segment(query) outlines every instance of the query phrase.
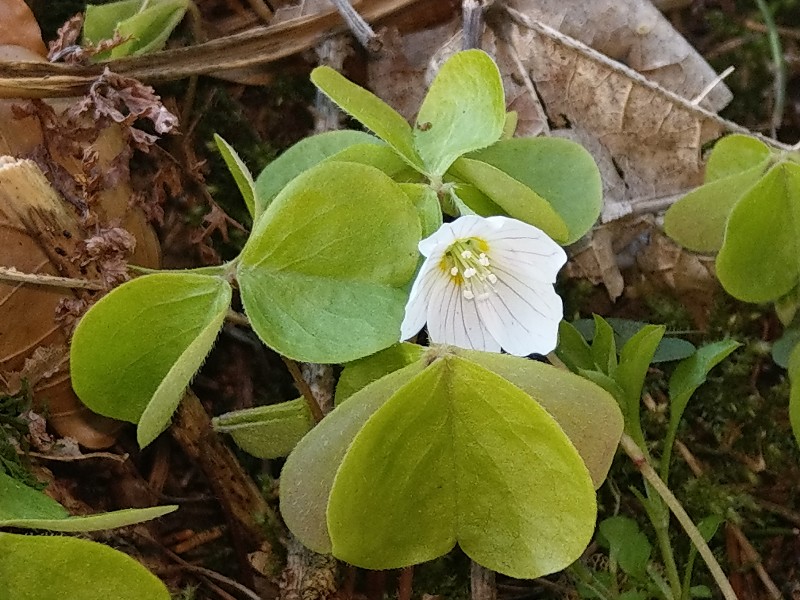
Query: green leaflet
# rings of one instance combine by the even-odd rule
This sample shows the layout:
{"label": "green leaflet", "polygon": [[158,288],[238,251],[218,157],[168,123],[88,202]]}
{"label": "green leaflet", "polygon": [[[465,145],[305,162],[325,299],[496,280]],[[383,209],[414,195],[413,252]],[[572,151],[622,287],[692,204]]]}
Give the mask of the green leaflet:
{"label": "green leaflet", "polygon": [[422,184],[406,183],[400,185],[417,211],[420,220],[421,228],[421,237],[426,238],[434,233],[442,226],[443,220],[442,210],[436,194],[429,186]]}
{"label": "green leaflet", "polygon": [[786,328],[781,337],[773,343],[771,355],[774,362],[784,369],[788,369],[789,360],[792,353],[796,346],[800,345],[800,329],[796,327]]}
{"label": "green leaflet", "polygon": [[0,471],[0,527],[10,527],[67,532],[85,532],[118,528],[154,519],[176,510],[178,506],[168,506],[139,509],[130,509],[84,516],[72,516],[58,503],[43,493],[27,486]]}
{"label": "green leaflet", "polygon": [[667,234],[683,246],[698,252],[718,252],[722,245],[727,219],[736,204],[761,177],[770,165],[771,151],[764,143],[752,137],[736,134],[724,137],[716,143],[706,164],[705,184],[691,192],[670,207],[665,216],[664,228]]}
{"label": "green leaflet", "polygon": [[652,548],[648,538],[641,531],[637,523],[631,519],[621,516],[616,516],[605,519],[601,522],[598,529],[600,534],[599,539],[600,543],[609,550],[609,560],[616,562],[622,569],[627,574],[641,580],[646,578],[646,569],[649,561]]}
{"label": "green leaflet", "polygon": [[451,216],[457,216],[474,213],[486,217],[497,215],[506,216],[507,214],[501,207],[496,204],[485,194],[473,185],[465,183],[456,183],[454,189],[454,194],[467,208],[467,210],[454,211]]}
{"label": "green leaflet", "polygon": [[[622,415],[615,399],[601,388],[576,375],[562,371],[546,364],[514,356],[451,348],[452,353],[461,356],[502,377],[528,394],[550,413],[579,452],[597,488],[602,484],[611,465],[623,427]],[[425,353],[425,349],[414,344],[401,343],[376,354],[348,364],[342,373],[336,391],[337,405],[371,382],[421,359]]]}
{"label": "green leaflet", "polygon": [[670,207],[665,214],[664,225],[665,232],[682,246],[697,252],[717,252],[722,247],[727,220],[734,207],[741,199],[762,177],[768,164],[768,159],[759,164],[748,169],[708,183],[692,191]]}
{"label": "green leaflet", "polygon": [[505,97],[500,74],[496,65],[487,54],[479,50],[467,50],[454,55],[442,65],[430,87],[419,111],[413,133],[414,146],[431,176],[440,178],[460,155],[489,146],[501,138],[505,121]]}
{"label": "green leaflet", "polygon": [[346,364],[338,380],[335,396],[335,402],[337,406],[345,400],[369,384],[387,375],[419,360],[424,354],[426,349],[418,345],[406,342],[401,342],[372,355]]}
{"label": "green leaflet", "polygon": [[76,328],[71,348],[71,370],[73,387],[83,402],[95,412],[139,424],[138,437],[142,447],[153,440],[167,425],[186,387],[212,347],[231,300],[231,286],[220,277],[184,272],[166,272],[142,276],[115,289],[93,306]]}
{"label": "green leaflet", "polygon": [[568,226],[548,202],[531,189],[492,165],[480,161],[461,157],[457,159],[450,168],[450,173],[471,184],[512,217],[536,226],[559,243],[565,243],[569,236]]}
{"label": "green leaflet", "polygon": [[602,205],[602,183],[599,171],[591,155],[580,145],[568,140],[556,138],[537,137],[533,138],[517,138],[502,140],[482,150],[472,153],[469,157],[492,165],[531,189],[551,206],[564,222],[568,230],[564,243],[571,244],[588,232],[599,216]]}
{"label": "green leaflet", "polygon": [[740,300],[751,302],[763,302],[775,300],[790,292],[797,284],[800,276],[800,166],[789,161],[775,166],[743,196],[733,209],[728,219],[724,242],[716,260],[717,276],[727,292]]}
{"label": "green leaflet", "polygon": [[343,130],[322,133],[306,138],[293,145],[265,167],[256,179],[255,186],[255,213],[260,216],[272,200],[288,183],[300,174],[352,146],[365,144],[380,145],[381,141],[373,136],[363,132]]}
{"label": "green leaflet", "polygon": [[370,166],[346,162],[324,162],[298,176],[276,197],[259,220],[237,266],[237,276],[245,309],[255,331],[264,342],[286,356],[303,361],[329,363],[348,362],[392,345],[398,339],[407,293],[405,289],[417,265],[420,222],[417,212],[403,189],[382,172]]}
{"label": "green leaflet", "polygon": [[131,39],[110,50],[97,55],[94,60],[115,59],[132,55],[140,55],[161,50],[172,32],[184,17],[190,0],[124,0],[108,4],[87,6],[83,32],[85,41],[95,45],[102,40],[112,39],[116,31],[123,38]]}
{"label": "green leaflet", "polygon": [[398,113],[372,93],[351,82],[329,67],[319,67],[312,72],[311,78],[315,85],[341,108],[360,122],[388,144],[414,169],[439,180],[456,158],[468,152],[489,146],[502,136],[506,118],[503,87],[498,69],[489,56],[477,49],[454,54],[441,68],[422,103],[414,130]]}
{"label": "green leaflet", "polygon": [[318,88],[343,110],[359,121],[397,151],[409,165],[420,171],[424,169],[423,164],[414,147],[414,140],[410,126],[403,117],[382,100],[370,92],[351,82],[330,67],[322,66],[314,69],[311,74],[311,80]]}
{"label": "green leaflet", "polygon": [[219,135],[215,133],[214,139],[221,154],[238,187],[250,215],[254,220],[260,215],[256,213],[255,196],[255,183],[250,172],[233,147]]}
{"label": "green leaflet", "polygon": [[215,417],[212,421],[214,429],[219,432],[230,434],[238,446],[250,454],[263,459],[268,459],[287,456],[302,438],[315,424],[304,397],[277,404],[261,406],[232,412]]}
{"label": "green leaflet", "polygon": [[420,173],[408,165],[396,151],[388,145],[378,142],[376,137],[371,142],[354,144],[331,156],[325,160],[344,162],[354,162],[371,166],[380,170],[399,183],[418,183],[422,181]]}
{"label": "green leaflet", "polygon": [[74,600],[170,600],[170,594],[164,585],[137,561],[123,553],[96,542],[68,537],[50,536],[34,536],[0,533],[0,598],[18,600],[53,600],[65,598]]}
{"label": "green leaflet", "polygon": [[282,471],[280,481],[280,512],[289,529],[305,546],[318,553],[330,553],[332,548],[326,520],[328,501],[335,476],[348,448],[365,423],[394,393],[426,367],[422,362],[418,361],[372,383],[354,394],[329,414],[301,440],[288,458]]}
{"label": "green leaflet", "polygon": [[590,473],[595,487],[599,488],[605,479],[614,457],[623,429],[623,417],[615,399],[607,392],[584,378],[544,363],[509,355],[466,350],[455,350],[455,353],[502,377],[528,394],[552,416],[577,450]]}
{"label": "green leaflet", "polygon": [[[335,556],[365,568],[396,568],[434,558],[448,551],[456,542],[475,561],[491,569],[516,577],[532,578],[564,568],[580,555],[594,530],[595,504],[592,482],[577,452],[554,420],[523,391],[472,362],[451,355],[441,357],[401,388],[370,418],[349,447],[334,480],[327,511],[328,526]],[[369,536],[362,530],[365,523],[369,524]]]}
{"label": "green leaflet", "polygon": [[791,384],[789,410],[790,423],[797,443],[800,444],[800,346],[797,346],[791,353],[788,365],[788,371]]}
{"label": "green leaflet", "polygon": [[705,174],[705,181],[708,183],[722,179],[750,169],[761,164],[770,157],[771,153],[769,147],[759,140],[749,136],[738,134],[733,134],[724,137],[716,143],[708,159]]}

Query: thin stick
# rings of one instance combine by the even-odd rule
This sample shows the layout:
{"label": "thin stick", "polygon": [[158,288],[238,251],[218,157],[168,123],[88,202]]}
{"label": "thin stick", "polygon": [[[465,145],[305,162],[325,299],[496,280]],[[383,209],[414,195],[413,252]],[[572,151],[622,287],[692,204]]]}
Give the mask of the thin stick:
{"label": "thin stick", "polygon": [[209,569],[191,564],[156,540],[149,535],[137,531],[138,535],[152,543],[171,559],[185,569],[200,574],[224,584],[238,591],[251,600],[261,600],[260,596],[250,589],[236,581],[217,572]]}
{"label": "thin stick", "polygon": [[380,51],[383,47],[383,43],[363,17],[354,9],[348,0],[331,0],[337,9],[353,35],[364,48],[373,53]]}
{"label": "thin stick", "polygon": [[0,266],[0,280],[55,287],[87,289],[94,290],[102,290],[106,287],[97,282],[81,279],[63,277],[33,273],[26,273],[19,271],[13,267],[4,267]]}
{"label": "thin stick", "polygon": [[484,3],[480,0],[463,0],[462,7],[462,28],[463,32],[462,49],[467,50],[476,48],[480,48],[484,21],[483,20]]}
{"label": "thin stick", "polygon": [[665,88],[631,68],[604,55],[585,44],[567,35],[508,6],[503,6],[506,12],[517,25],[537,32],[576,52],[591,61],[622,74],[637,84],[654,92],[672,103],[716,124],[728,132],[740,133],[754,137],[774,148],[789,151],[793,148],[777,140],[759,133],[751,131],[737,123],[724,119],[717,114],[702,107],[693,105],[691,101]]}
{"label": "thin stick", "polygon": [[782,595],[780,590],[773,581],[763,566],[761,557],[738,526],[729,523],[728,527],[732,534],[736,539],[744,555],[754,570],[769,594],[770,598],[774,600],[780,600]]}
{"label": "thin stick", "polygon": [[268,24],[271,20],[273,16],[273,13],[269,6],[262,0],[247,0],[252,10],[263,20],[265,24]]}
{"label": "thin stick", "polygon": [[[310,411],[316,423],[320,422],[324,416],[321,407],[309,385],[304,378],[298,365],[294,360],[281,356],[289,371],[297,387],[304,397],[308,405]],[[250,327],[251,325],[247,316],[229,309],[225,319],[236,325]]]}
{"label": "thin stick", "polygon": [[480,565],[474,561],[471,561],[470,579],[471,591],[471,600],[497,600],[497,592],[495,572]]}
{"label": "thin stick", "polygon": [[398,581],[398,585],[397,596],[398,600],[411,600],[413,591],[412,585],[413,581],[414,565],[401,569]]}
{"label": "thin stick", "polygon": [[700,104],[710,92],[726,78],[735,71],[735,66],[729,66],[713,80],[692,100],[692,104],[696,106]]}
{"label": "thin stick", "polygon": [[529,94],[542,127],[541,133],[546,136],[550,136],[550,129],[548,117],[545,111],[540,98],[528,70],[522,62],[515,45],[504,38],[502,42],[506,45],[515,67],[525,86]]}
{"label": "thin stick", "polygon": [[680,503],[661,479],[646,459],[636,442],[628,434],[623,434],[619,445],[631,459],[644,478],[661,497],[673,513],[691,540],[706,563],[721,592],[726,600],[738,600],[736,595],[731,585],[709,547],[693,522]]}
{"label": "thin stick", "polygon": [[[738,525],[729,522],[728,528],[736,539],[742,552],[773,599],[778,599],[782,597],[780,591],[767,572],[762,563],[761,557],[751,544]],[[679,453],[689,467],[695,477],[699,478],[704,474],[704,470],[698,461],[691,452],[680,440],[676,440],[675,445]]]}
{"label": "thin stick", "polygon": [[[138,57],[128,57],[94,65],[67,65],[60,63],[0,63],[0,97],[42,97],[82,95],[107,66],[115,72],[149,83],[177,80],[193,74],[205,74],[246,66],[269,63],[309,49],[331,34],[343,31],[346,27],[339,12],[332,9],[265,27],[255,27],[242,32],[189,47],[175,48]],[[362,16],[370,22],[396,14],[414,5],[432,4],[430,0],[371,0],[359,3]]]}
{"label": "thin stick", "polygon": [[294,360],[281,356],[294,380],[295,384],[303,395],[306,401],[315,423],[320,423],[324,416],[320,406],[307,382],[306,382],[298,365]]}

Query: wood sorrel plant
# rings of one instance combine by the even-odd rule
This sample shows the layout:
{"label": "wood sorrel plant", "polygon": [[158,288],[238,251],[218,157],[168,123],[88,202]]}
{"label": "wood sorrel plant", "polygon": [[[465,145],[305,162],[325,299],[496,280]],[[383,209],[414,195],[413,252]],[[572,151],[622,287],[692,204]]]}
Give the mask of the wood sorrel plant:
{"label": "wood sorrel plant", "polygon": [[716,274],[724,289],[735,298],[748,302],[773,303],[778,317],[786,328],[783,339],[774,345],[773,357],[780,366],[788,368],[791,384],[789,415],[795,438],[800,442],[800,322],[797,311],[800,304],[800,163],[797,151],[779,151],[750,136],[736,134],[724,137],[714,146],[707,163],[704,185],[689,193],[671,207],[665,215],[665,231],[677,242],[693,251],[716,254]]}
{"label": "wood sorrel plant", "polygon": [[[600,174],[586,150],[562,139],[511,139],[515,115],[507,115],[499,71],[483,51],[466,51],[453,56],[441,69],[424,100],[414,127],[378,98],[324,66],[312,72],[312,80],[330,98],[378,136],[349,130],[303,139],[266,168],[255,182],[228,144],[217,140],[253,217],[253,231],[240,256],[224,265],[190,271],[149,273],[118,288],[94,305],[75,330],[71,358],[73,386],[92,410],[138,424],[138,442],[144,447],[166,428],[184,390],[210,350],[228,312],[234,286],[238,288],[250,325],[267,345],[292,360],[346,364],[337,392],[337,408],[312,429],[307,405],[297,401],[225,415],[214,422],[250,452],[265,457],[290,454],[281,477],[281,510],[288,527],[306,546],[361,566],[379,569],[402,567],[442,555],[458,543],[475,562],[509,575],[531,578],[564,568],[578,557],[593,535],[596,511],[594,491],[604,480],[624,425],[616,400],[595,383],[543,363],[497,353],[501,346],[518,355],[552,350],[562,309],[551,285],[565,257],[558,245],[573,242],[588,230],[600,214]],[[419,247],[429,258],[439,252],[444,263],[422,268],[414,298],[424,297],[426,272],[451,278],[422,304],[408,303],[412,279],[420,263]],[[432,339],[465,348],[397,343],[427,322]],[[541,318],[532,297],[543,294],[548,307]],[[444,214],[458,219],[445,227],[441,234]],[[512,241],[522,231],[527,245]],[[528,258],[540,253],[542,268]]]}

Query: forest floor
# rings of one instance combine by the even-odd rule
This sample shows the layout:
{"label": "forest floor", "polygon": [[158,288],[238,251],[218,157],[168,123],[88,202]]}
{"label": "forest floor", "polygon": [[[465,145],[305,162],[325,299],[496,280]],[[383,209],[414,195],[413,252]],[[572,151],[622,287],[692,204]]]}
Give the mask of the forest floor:
{"label": "forest floor", "polygon": [[[783,330],[771,307],[738,303],[713,284],[699,294],[687,295],[667,289],[634,266],[622,270],[626,289],[613,302],[604,286],[573,278],[559,282],[567,320],[601,315],[666,325],[671,334],[698,345],[728,337],[743,345],[713,371],[685,411],[670,487],[692,517],[720,516],[725,522],[710,543],[740,599],[800,598],[800,455],[788,419],[789,382],[770,355]],[[280,578],[263,566],[284,560],[253,548],[249,536],[230,527],[231,515],[212,474],[226,474],[228,466],[209,465],[202,446],[212,446],[203,433],[188,441],[179,435],[163,435],[146,451],[139,451],[133,426],[114,432],[115,442],[101,451],[53,457],[52,438],[32,439],[33,430],[16,428],[30,401],[24,394],[0,400],[0,421],[6,431],[15,431],[19,446],[34,452],[0,456],[5,469],[49,483],[48,493],[76,513],[176,502],[182,509],[158,522],[91,536],[139,558],[182,599],[251,598],[230,581],[256,591],[259,597],[323,599],[354,594],[375,600],[410,584],[410,572],[369,572],[332,565],[330,560],[303,555],[289,544],[290,565]],[[310,134],[320,118],[308,76],[317,59],[310,50],[249,71],[172,80],[154,85],[166,108],[180,117],[179,130],[131,159],[132,187],[159,189],[156,227],[164,267],[212,265],[239,253],[250,223],[233,181],[212,142],[214,132],[228,140],[255,174],[292,144]],[[756,2],[749,0],[693,0],[665,13],[674,26],[718,72],[733,64],[737,70],[725,80],[735,97],[720,114],[750,129],[793,145],[800,139],[800,0],[768,0],[785,60],[786,80],[777,88],[768,28]],[[238,327],[227,324],[192,388],[209,415],[296,398],[298,394],[281,358]],[[456,549],[450,555],[414,569],[412,587],[414,598],[470,598],[470,561]],[[634,518],[649,535],[646,518],[630,488],[642,486],[636,469],[620,455],[599,493],[600,519],[619,513]],[[217,37],[264,23],[249,3],[238,0],[197,0],[200,27]],[[674,365],[659,362],[649,372],[643,409],[644,430],[656,450],[664,434],[667,384]],[[559,574],[530,582],[497,577],[497,595],[503,600],[580,597],[572,576]],[[272,508],[276,509],[281,460],[260,461],[230,445],[240,466],[255,482]],[[56,39],[58,28],[85,4],[77,0],[29,0],[46,42]],[[435,23],[458,11],[458,2],[438,1],[403,17],[401,27],[413,28],[415,19]],[[356,47],[344,65],[349,76],[365,79],[365,52]],[[601,545],[593,542],[586,561],[599,571],[608,563]],[[690,546],[676,525],[672,530],[677,555],[684,561]],[[703,564],[698,564],[695,582],[716,589]],[[186,412],[179,417],[179,426],[199,422]],[[191,37],[188,25],[177,29],[178,40]],[[294,579],[310,574],[318,579],[299,585]],[[776,101],[784,109],[775,117]]]}

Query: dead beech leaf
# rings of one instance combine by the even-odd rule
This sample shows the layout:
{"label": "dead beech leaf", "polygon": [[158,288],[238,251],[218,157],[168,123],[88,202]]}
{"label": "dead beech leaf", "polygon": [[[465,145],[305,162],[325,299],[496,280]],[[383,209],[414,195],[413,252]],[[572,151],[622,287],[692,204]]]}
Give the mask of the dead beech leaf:
{"label": "dead beech leaf", "polygon": [[[1,157],[0,162],[0,229],[4,243],[0,251],[0,264],[23,272],[79,277],[84,275],[64,257],[75,254],[82,234],[80,223],[54,191],[33,161]],[[27,365],[30,372],[37,360],[47,360],[40,354],[35,356],[36,349],[43,346],[62,349],[66,353],[67,335],[56,319],[56,309],[65,298],[76,298],[70,289],[0,281],[0,372],[5,373],[5,380],[13,385],[16,374],[24,373]],[[91,448],[103,448],[113,443],[118,424],[91,412],[79,402],[71,388],[67,361],[63,361],[54,369],[46,363],[48,376],[31,383],[35,409],[46,414],[51,425],[62,435],[76,438],[84,445]],[[95,274],[88,268],[86,277]]]}
{"label": "dead beech leaf", "polygon": [[[4,164],[36,172],[22,177],[22,186],[34,185],[37,190],[25,192],[14,186],[0,189],[0,229],[5,244],[0,249],[0,264],[27,273],[42,273],[89,279],[113,286],[128,278],[127,262],[153,268],[160,267],[160,246],[143,210],[135,204],[128,165],[133,151],[129,127],[139,116],[159,118],[164,116],[147,90],[124,85],[130,106],[112,96],[119,90],[103,90],[113,108],[127,112],[131,123],[118,123],[106,116],[96,119],[70,111],[76,99],[28,102],[0,99],[0,154],[35,157],[39,167],[28,161],[4,160]],[[67,336],[76,321],[96,298],[84,291],[0,281],[0,373],[12,388],[23,376],[33,388],[34,405],[58,434],[76,439],[83,446],[94,449],[107,447],[115,441],[119,423],[90,412],[77,398],[71,388],[67,359],[57,370],[33,384],[36,373],[32,371],[43,346],[68,356]],[[53,189],[54,183],[72,202],[66,203]],[[39,168],[45,169],[50,181],[44,177]]]}
{"label": "dead beech leaf", "polygon": [[[689,102],[649,81],[622,65],[617,65],[592,52],[581,51],[581,46],[545,28],[537,29],[518,28],[514,43],[551,119],[558,126],[570,128],[572,137],[586,146],[595,156],[605,180],[603,220],[608,221],[635,211],[635,206],[687,192],[701,183],[703,164],[701,153],[703,144],[721,135],[724,129],[722,124],[706,111],[691,106]],[[623,185],[609,186],[615,178],[622,180]]]}
{"label": "dead beech leaf", "polygon": [[624,281],[617,262],[613,247],[612,232],[606,228],[600,228],[594,232],[591,244],[572,256],[565,272],[568,277],[575,278],[587,279],[595,285],[604,285],[611,300],[618,298],[624,290]]}
{"label": "dead beech leaf", "polygon": [[40,27],[24,0],[0,0],[0,45],[11,45],[23,47],[43,57],[47,56],[47,50],[42,39]]}
{"label": "dead beech leaf", "polygon": [[650,235],[650,243],[639,251],[635,261],[647,284],[647,288],[639,289],[634,286],[630,293],[639,295],[656,292],[662,293],[666,292],[679,299],[691,316],[696,326],[701,329],[706,328],[716,295],[720,288],[714,273],[714,257],[702,256],[686,251],[669,239],[663,232],[654,228]]}
{"label": "dead beech leaf", "polygon": [[605,285],[609,297],[612,301],[621,296],[625,288],[625,282],[621,271],[621,267],[633,265],[651,230],[653,218],[649,217],[628,217],[598,226],[585,238],[570,248],[570,259],[565,272],[568,277],[587,279],[595,285]]}
{"label": "dead beech leaf", "polygon": [[139,119],[149,120],[157,134],[169,133],[178,126],[178,118],[165,108],[152,88],[143,84],[136,80],[116,74],[106,68],[102,75],[93,83],[88,94],[69,109],[70,117],[77,117],[87,115],[95,121],[105,122],[109,120],[127,127],[136,148],[146,152],[158,137],[134,126]]}
{"label": "dead beech leaf", "polygon": [[80,35],[84,21],[84,17],[83,13],[78,13],[66,21],[57,31],[57,38],[48,44],[48,52],[47,57],[49,61],[56,62],[64,57],[65,53],[70,53],[72,48],[79,48]]}
{"label": "dead beech leaf", "polygon": [[[664,88],[689,99],[696,97],[717,77],[716,73],[649,0],[595,0],[588,2],[581,0],[509,0],[506,5],[564,34],[589,46],[598,52],[633,69]],[[715,113],[730,102],[733,96],[724,84],[719,84],[707,95],[701,105]]]}

